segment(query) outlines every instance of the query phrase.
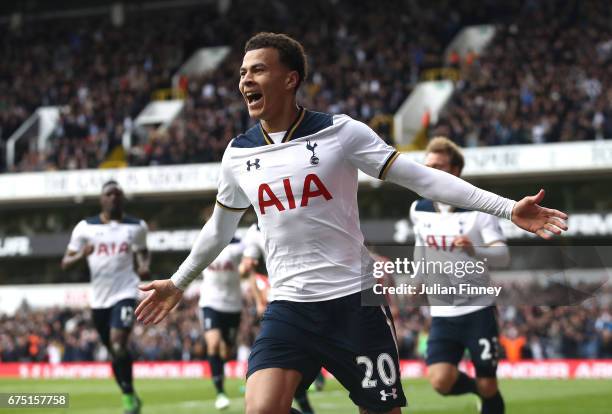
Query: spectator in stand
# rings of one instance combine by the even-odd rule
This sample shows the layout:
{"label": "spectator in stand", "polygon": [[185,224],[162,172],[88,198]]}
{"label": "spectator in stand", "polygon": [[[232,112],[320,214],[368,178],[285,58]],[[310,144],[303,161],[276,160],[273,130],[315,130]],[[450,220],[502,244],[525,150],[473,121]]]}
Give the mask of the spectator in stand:
{"label": "spectator in stand", "polygon": [[[290,27],[292,34],[304,39],[318,70],[307,81],[303,101],[309,109],[350,115],[370,122],[388,143],[392,140],[389,123],[372,122],[382,115],[392,115],[408,95],[424,69],[444,66],[443,50],[462,26],[478,23],[500,24],[497,36],[488,50],[477,57],[471,50],[463,57],[453,52],[451,65],[462,67],[466,78],[457,84],[458,92],[432,134],[452,136],[463,146],[501,145],[612,138],[612,76],[607,69],[612,58],[610,17],[612,12],[605,2],[593,0],[571,0],[560,6],[555,0],[492,2],[474,10],[470,1],[364,2],[336,1],[333,7],[323,0],[292,5],[291,13],[284,2],[256,0],[247,19],[242,12],[244,1],[234,1],[223,14],[212,3],[155,12],[128,12],[125,26],[115,27],[104,17],[27,22],[17,28],[0,22],[0,118],[0,172],[6,168],[1,152],[5,140],[41,105],[58,105],[65,108],[59,124],[43,152],[19,152],[15,171],[97,168],[130,131],[136,116],[146,106],[155,90],[169,87],[172,75],[196,48],[226,44],[233,50],[215,72],[191,78],[181,77],[179,87],[187,94],[184,112],[167,131],[134,132],[133,145],[126,157],[130,165],[157,165],[218,161],[229,138],[246,129],[249,121],[235,87],[236,75],[233,70],[246,37],[262,28],[280,31]],[[453,10],[445,24],[439,22],[440,10]]]}
{"label": "spectator in stand", "polygon": [[600,356],[604,358],[612,358],[612,305],[611,305],[599,315],[595,323],[595,328],[597,332],[599,341]]}
{"label": "spectator in stand", "polygon": [[[316,53],[309,57],[319,69],[306,86],[305,104],[309,109],[350,115],[368,121],[382,114],[392,114],[408,95],[423,69],[443,66],[443,49],[462,25],[502,15],[500,6],[488,5],[475,12],[468,1],[417,2],[358,3],[342,0],[330,7],[329,1],[318,0],[288,7],[284,2],[257,0],[248,4],[254,12],[244,16],[244,1],[233,1],[227,13],[221,13],[213,4],[151,12],[127,13],[125,26],[113,27],[106,17],[42,21],[13,28],[0,22],[0,52],[4,58],[0,66],[0,116],[3,141],[41,105],[58,105],[67,108],[46,150],[39,154],[26,154],[18,160],[17,171],[88,168],[97,167],[121,138],[157,88],[169,87],[174,71],[199,47],[225,45],[232,47],[232,53],[216,71],[201,77],[180,79],[181,90],[188,93],[184,115],[171,128],[159,134],[146,134],[127,157],[134,166],[217,161],[229,138],[246,129],[248,119],[235,86],[237,76],[233,69],[241,55],[241,46],[249,35],[261,29],[282,31],[288,27],[305,42],[305,46]],[[438,15],[451,4],[454,10],[447,24],[434,32],[430,27],[439,27]],[[391,140],[390,131],[383,125],[379,131],[386,140]],[[385,31],[371,29],[385,26]]]}
{"label": "spectator in stand", "polygon": [[527,342],[525,336],[521,335],[517,327],[511,324],[507,328],[503,330],[499,340],[500,344],[503,348],[505,357],[508,361],[513,362],[519,361],[523,359],[523,349]]}
{"label": "spectator in stand", "polygon": [[497,34],[488,49],[474,63],[474,56],[468,57],[473,63],[465,66],[465,79],[457,84],[457,91],[437,126],[432,132],[432,136],[443,135],[452,136],[459,144],[467,146],[507,145],[612,138],[612,75],[608,69],[612,56],[611,49],[604,47],[612,37],[612,11],[605,2],[594,0],[573,0],[562,3],[552,0],[525,3],[524,8],[507,24],[498,27]]}

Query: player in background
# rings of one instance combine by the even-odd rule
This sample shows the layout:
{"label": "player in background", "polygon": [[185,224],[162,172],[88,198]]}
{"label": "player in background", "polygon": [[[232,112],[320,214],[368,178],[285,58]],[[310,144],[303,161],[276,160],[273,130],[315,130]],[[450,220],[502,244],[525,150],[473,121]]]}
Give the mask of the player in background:
{"label": "player in background", "polygon": [[[240,267],[241,274],[249,278],[251,290],[253,294],[256,304],[256,309],[258,317],[262,317],[269,302],[270,286],[268,277],[255,271],[260,262],[265,256],[265,252],[264,239],[257,223],[253,223],[249,228],[243,239],[245,247],[242,260]],[[314,410],[309,400],[307,393],[307,389],[298,389],[294,397],[303,414],[314,414]],[[324,385],[324,378],[322,372],[320,371],[313,383],[317,390],[322,390]]]}
{"label": "player in background", "polygon": [[[396,287],[396,283],[394,273],[385,271],[384,263],[391,262],[390,258],[377,253],[375,248],[371,246],[369,249],[373,260],[376,262],[383,264],[382,267],[384,275],[379,278],[377,278],[376,283],[382,287]],[[398,298],[397,296],[386,293],[385,295],[385,299],[388,304],[390,311],[394,321],[398,321],[400,317],[400,308]]]}
{"label": "player in background", "polygon": [[229,245],[224,248],[219,255],[203,272],[203,281],[201,285],[199,305],[201,309],[207,353],[213,381],[217,393],[215,407],[220,410],[228,408],[230,404],[224,389],[224,365],[235,345],[240,321],[242,306],[241,278],[239,268],[244,246],[238,239],[234,238]]}
{"label": "player in background", "polygon": [[124,212],[124,192],[116,181],[110,180],[103,185],[100,200],[101,210],[100,214],[80,221],[74,229],[61,265],[65,271],[86,258],[90,270],[92,287],[91,297],[92,319],[101,340],[111,355],[114,376],[123,394],[123,405],[125,414],[136,414],[140,412],[141,402],[134,390],[133,384],[132,367],[133,359],[128,348],[129,338],[134,320],[134,312],[139,292],[138,286],[141,279],[148,279],[150,275],[149,269],[150,259],[146,244],[147,226],[143,220],[127,216]]}
{"label": "player in background", "polygon": [[271,301],[264,315],[261,331],[251,351],[247,375],[246,410],[248,414],[289,413],[296,390],[308,387],[323,366],[349,391],[349,396],[362,413],[400,413],[406,401],[401,384],[397,348],[389,308],[382,306],[362,306],[362,292],[370,292],[373,284],[372,260],[363,243],[357,206],[358,171],[411,189],[424,197],[510,219],[520,227],[546,238],[567,228],[564,213],[539,206],[545,192],[515,202],[478,188],[450,174],[418,164],[388,145],[368,126],[345,115],[335,115],[309,111],[297,105],[297,92],[306,75],[306,60],[302,44],[283,34],[259,33],[247,42],[240,72],[239,87],[251,116],[260,122],[230,142],[222,160],[216,208],[199,235],[188,257],[170,279],[154,281],[140,288],[150,292],[135,311],[142,323],[159,323],[180,300],[186,287],[218,254],[231,239],[244,212],[253,204],[265,240],[266,262],[271,285]]}
{"label": "player in background", "polygon": [[[432,305],[430,309],[432,318],[426,353],[429,380],[434,389],[443,396],[475,393],[481,398],[481,414],[504,414],[504,402],[498,387],[496,376],[498,360],[498,342],[499,332],[493,296],[471,297],[464,298],[455,297],[455,305],[439,306]],[[415,246],[424,246],[425,253],[430,249],[442,249],[447,258],[457,261],[466,259],[465,255],[472,259],[486,261],[487,266],[502,267],[509,264],[510,255],[497,217],[477,211],[456,208],[444,203],[421,199],[411,205],[410,216],[415,233]],[[425,165],[460,177],[464,164],[461,149],[446,137],[437,137],[432,139],[426,149]],[[467,348],[475,368],[476,375],[475,379],[458,370],[458,364]]]}
{"label": "player in background", "polygon": [[255,272],[261,260],[265,255],[264,239],[257,223],[253,223],[249,228],[243,238],[244,249],[243,256],[240,266],[240,270],[244,277],[248,277],[251,290],[255,299],[257,315],[261,317],[266,309],[268,303],[268,299],[270,284],[266,276],[264,281],[261,274]]}

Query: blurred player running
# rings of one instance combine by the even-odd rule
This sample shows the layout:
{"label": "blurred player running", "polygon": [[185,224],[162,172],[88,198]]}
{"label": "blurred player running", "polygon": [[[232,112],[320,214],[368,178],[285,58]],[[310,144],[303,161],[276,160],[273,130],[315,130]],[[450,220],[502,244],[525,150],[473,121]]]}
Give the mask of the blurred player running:
{"label": "blurred player running", "polygon": [[256,308],[258,316],[263,315],[269,299],[270,285],[267,276],[260,273],[256,273],[256,269],[260,264],[262,258],[265,257],[264,238],[259,228],[258,224],[254,223],[249,228],[243,238],[244,249],[243,256],[240,267],[241,273],[249,277],[250,285],[256,304]]}
{"label": "blurred player running", "polygon": [[[499,333],[493,296],[473,297],[454,297],[453,305],[431,306],[432,321],[427,345],[426,360],[429,380],[435,390],[445,396],[473,393],[481,397],[481,414],[502,414],[504,410],[504,401],[498,389],[496,374],[498,359],[498,339]],[[447,257],[457,262],[468,258],[485,261],[488,266],[506,266],[509,261],[509,252],[497,217],[476,211],[455,208],[443,203],[422,199],[414,202],[410,211],[410,217],[414,227],[416,246],[425,246],[425,254],[429,249],[444,250]],[[431,140],[426,150],[425,165],[460,177],[465,162],[462,153],[456,144],[444,137],[438,137]],[[458,370],[458,364],[467,348],[475,368],[476,380]]]}
{"label": "blurred player running", "polygon": [[199,303],[201,309],[204,328],[207,353],[212,375],[212,379],[217,393],[215,407],[220,410],[228,408],[230,404],[224,389],[224,365],[235,345],[240,320],[242,305],[242,296],[239,267],[243,252],[245,246],[237,239],[232,239],[229,245],[224,248],[216,259],[204,270]]}
{"label": "blurred player running", "polygon": [[[112,180],[104,183],[100,200],[101,214],[81,220],[74,229],[61,265],[64,271],[86,258],[90,270],[92,286],[91,302],[93,322],[101,340],[111,355],[114,376],[123,394],[123,406],[126,414],[136,414],[140,412],[141,402],[134,390],[133,384],[132,367],[133,360],[128,348],[129,337],[134,321],[134,311],[139,293],[138,287],[140,280],[149,277],[149,266],[150,258],[146,246],[147,226],[145,221],[124,215],[124,193],[117,182]],[[134,256],[137,264],[135,272]]]}
{"label": "blurred player running", "polygon": [[190,254],[171,279],[155,281],[142,287],[149,295],[137,308],[138,318],[145,323],[159,323],[180,300],[184,289],[218,254],[230,240],[245,210],[253,204],[265,242],[266,262],[270,279],[272,300],[264,314],[261,331],[251,351],[247,375],[246,413],[289,413],[295,391],[309,386],[323,365],[349,392],[349,396],[362,413],[399,413],[406,402],[400,379],[397,346],[388,307],[362,306],[361,291],[369,291],[374,283],[371,258],[363,244],[357,206],[358,171],[411,189],[427,198],[508,218],[521,227],[545,237],[565,230],[564,213],[539,206],[543,193],[516,202],[479,189],[452,175],[417,164],[388,145],[368,126],[345,115],[332,115],[307,110],[297,105],[297,90],[306,77],[306,58],[301,44],[283,34],[259,33],[247,42],[240,72],[239,87],[251,116],[260,122],[230,142],[222,160],[216,209],[195,242]]}

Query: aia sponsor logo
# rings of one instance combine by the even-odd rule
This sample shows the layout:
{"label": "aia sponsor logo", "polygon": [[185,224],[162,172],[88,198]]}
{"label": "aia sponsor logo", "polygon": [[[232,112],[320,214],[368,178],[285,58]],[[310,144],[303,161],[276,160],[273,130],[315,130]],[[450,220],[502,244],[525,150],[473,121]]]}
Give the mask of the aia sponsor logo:
{"label": "aia sponsor logo", "polygon": [[[283,187],[287,201],[287,205],[283,205],[278,196],[274,193],[269,184],[265,183],[260,184],[258,191],[258,202],[261,215],[266,215],[266,209],[275,208],[280,212],[297,208],[298,206],[294,194],[290,179],[286,177],[283,181]],[[331,200],[333,197],[327,188],[316,174],[308,174],[304,179],[301,199],[299,201],[299,207],[307,207],[309,203],[310,199],[322,197],[327,201]]]}
{"label": "aia sponsor logo", "polygon": [[101,243],[97,244],[95,252],[97,253],[95,254],[101,256],[103,255],[108,256],[121,254],[126,253],[130,253],[129,245],[127,242],[117,243],[112,242],[110,243]]}
{"label": "aia sponsor logo", "polygon": [[233,263],[229,261],[224,261],[226,262],[215,262],[211,263],[208,267],[209,270],[214,271],[234,271],[235,267]]}
{"label": "aia sponsor logo", "polygon": [[435,248],[436,250],[440,250],[452,252],[456,248],[453,244],[453,239],[454,241],[455,236],[449,236],[443,235],[439,236],[431,235],[427,235],[425,240],[428,247]]}

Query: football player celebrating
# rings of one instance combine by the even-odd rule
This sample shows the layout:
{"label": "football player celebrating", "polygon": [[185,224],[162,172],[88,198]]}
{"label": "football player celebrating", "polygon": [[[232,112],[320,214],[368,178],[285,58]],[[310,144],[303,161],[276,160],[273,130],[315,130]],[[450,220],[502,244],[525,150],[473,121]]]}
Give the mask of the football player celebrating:
{"label": "football player celebrating", "polygon": [[387,180],[413,190],[424,197],[510,219],[521,227],[545,237],[565,230],[564,213],[539,206],[544,193],[516,202],[477,188],[450,174],[418,164],[401,155],[366,125],[347,116],[313,112],[297,105],[297,91],[306,76],[306,59],[301,43],[283,34],[259,33],[247,41],[240,71],[239,87],[251,116],[260,122],[230,142],[222,161],[216,209],[198,237],[189,255],[170,279],[155,281],[141,288],[151,293],[137,308],[137,317],[145,323],[159,323],[181,298],[184,289],[217,255],[230,240],[245,210],[253,204],[265,242],[266,260],[271,286],[271,301],[263,317],[261,330],[250,354],[247,374],[246,413],[289,413],[295,391],[308,387],[323,365],[349,392],[349,396],[362,413],[399,413],[406,402],[400,380],[399,364],[392,320],[388,307],[362,306],[361,291],[370,291],[375,282],[372,273],[372,260],[363,242],[357,207],[358,170],[382,180]]}

